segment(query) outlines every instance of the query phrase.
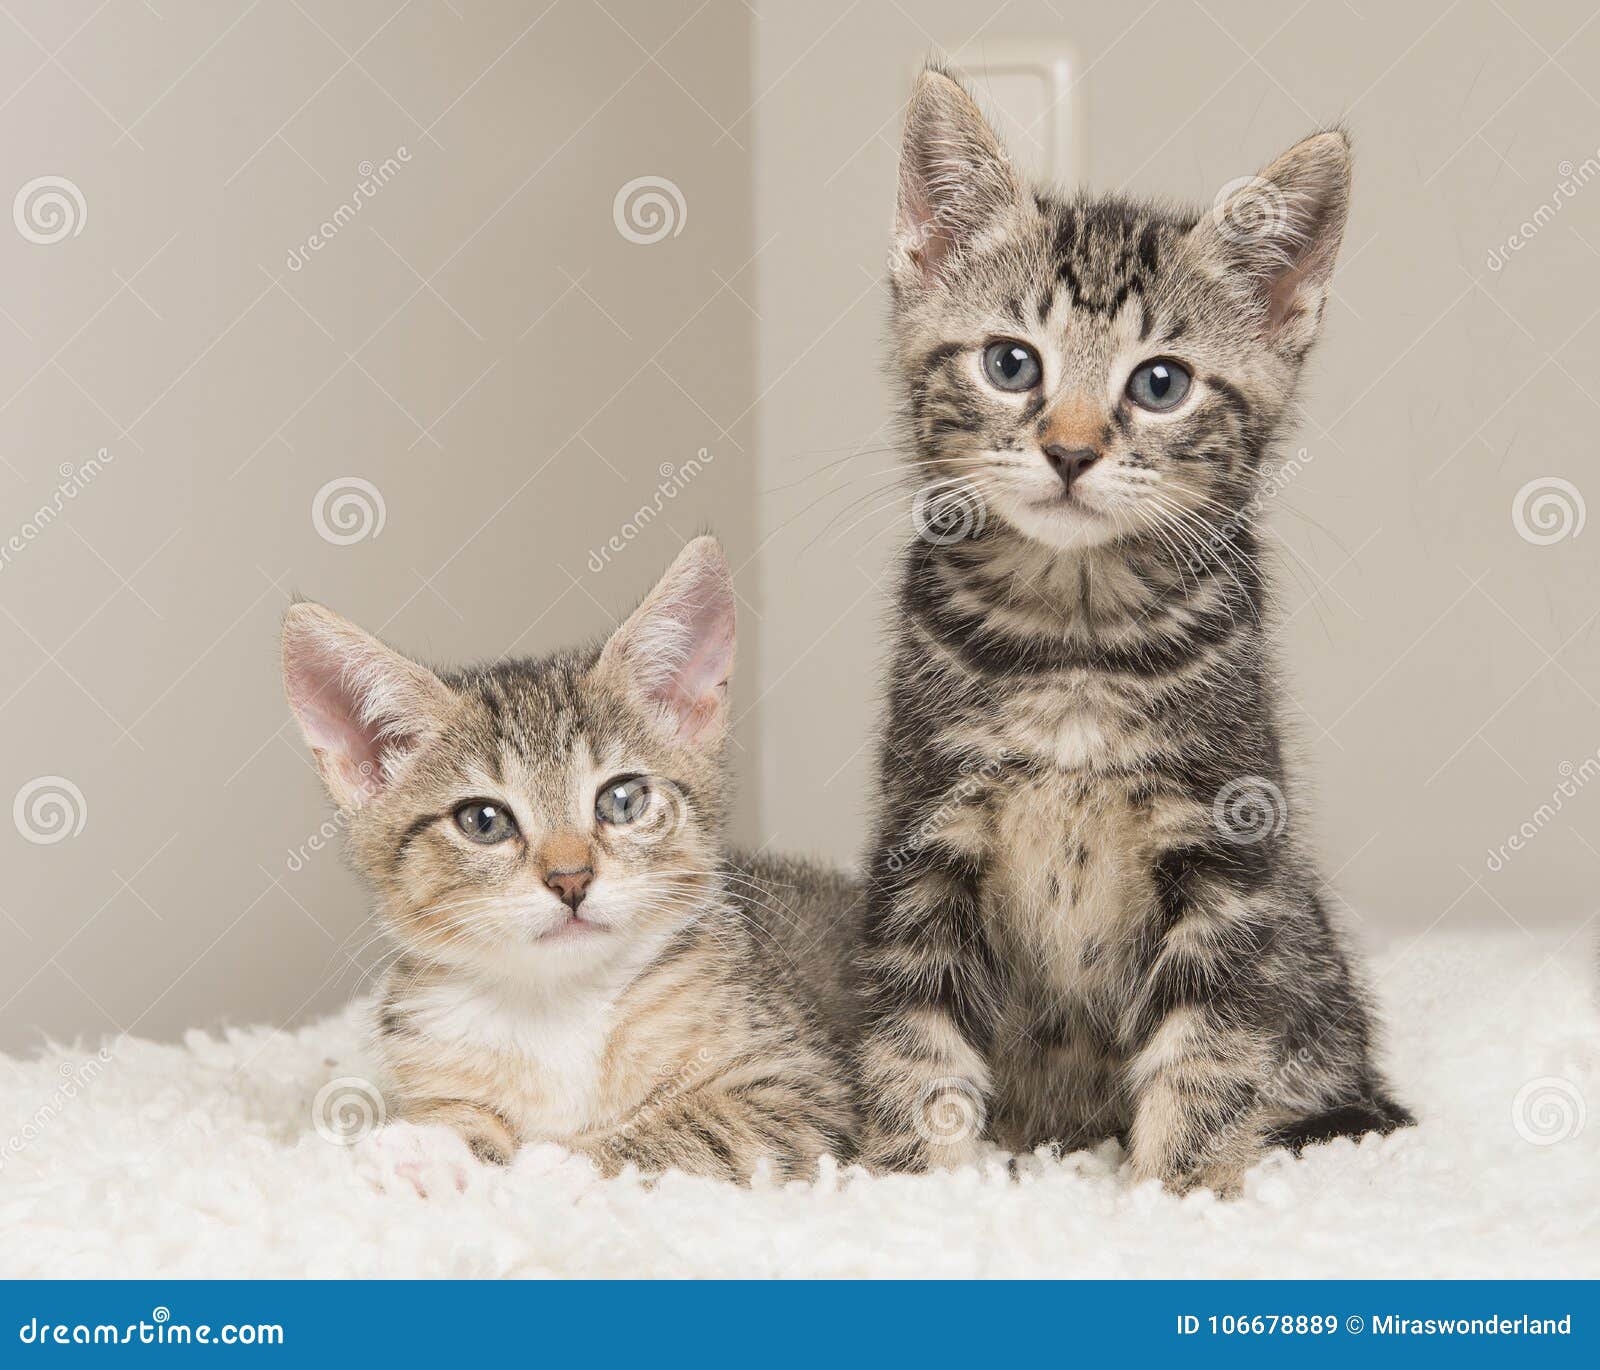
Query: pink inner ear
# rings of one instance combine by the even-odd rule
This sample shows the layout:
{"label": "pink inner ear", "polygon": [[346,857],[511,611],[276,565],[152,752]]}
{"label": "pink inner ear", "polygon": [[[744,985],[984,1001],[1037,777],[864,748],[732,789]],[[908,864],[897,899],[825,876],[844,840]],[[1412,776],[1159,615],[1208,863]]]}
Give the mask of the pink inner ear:
{"label": "pink inner ear", "polygon": [[912,193],[903,208],[904,223],[903,230],[915,243],[908,250],[924,275],[932,275],[954,247],[954,239],[939,223],[937,215],[926,196]]}
{"label": "pink inner ear", "polygon": [[1272,282],[1268,295],[1268,317],[1267,324],[1269,333],[1276,334],[1294,316],[1299,313],[1302,305],[1301,293],[1306,271],[1299,263],[1285,268]]}
{"label": "pink inner ear", "polygon": [[675,617],[689,643],[687,654],[651,693],[678,718],[680,736],[686,740],[698,740],[714,725],[722,706],[733,661],[735,638],[735,612],[732,598],[725,585],[698,585],[692,597],[673,606]]}
{"label": "pink inner ear", "polygon": [[306,736],[332,781],[357,794],[374,795],[382,786],[382,749],[377,725],[363,723],[360,699],[345,683],[345,659],[322,644],[303,641],[292,646],[285,667],[287,692]]}

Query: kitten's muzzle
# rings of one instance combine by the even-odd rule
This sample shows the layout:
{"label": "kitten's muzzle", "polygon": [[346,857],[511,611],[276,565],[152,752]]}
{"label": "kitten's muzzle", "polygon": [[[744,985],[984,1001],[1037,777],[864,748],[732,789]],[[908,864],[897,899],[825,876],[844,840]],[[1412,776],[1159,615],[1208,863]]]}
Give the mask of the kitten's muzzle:
{"label": "kitten's muzzle", "polygon": [[1070,494],[1074,483],[1099,460],[1100,454],[1094,449],[1086,447],[1068,448],[1060,444],[1051,443],[1043,448],[1044,455],[1062,483],[1064,490]]}
{"label": "kitten's muzzle", "polygon": [[544,876],[544,884],[555,893],[569,909],[575,913],[583,901],[594,878],[593,868],[587,866],[568,870],[551,871]]}

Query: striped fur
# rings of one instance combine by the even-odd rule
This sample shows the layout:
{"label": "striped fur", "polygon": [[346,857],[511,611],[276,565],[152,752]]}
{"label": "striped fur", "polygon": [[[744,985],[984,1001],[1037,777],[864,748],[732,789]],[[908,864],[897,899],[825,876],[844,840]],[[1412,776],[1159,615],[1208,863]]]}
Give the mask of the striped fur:
{"label": "striped fur", "polygon": [[[1286,770],[1256,512],[1303,357],[1316,336],[1346,207],[1349,156],[1340,133],[1310,138],[1265,172],[1271,232],[1234,232],[1231,203],[1212,216],[1106,199],[1066,199],[1022,187],[969,96],[945,73],[928,72],[910,106],[893,265],[895,357],[917,482],[956,490],[968,535],[920,537],[904,555],[861,953],[868,1021],[859,1060],[868,1160],[879,1168],[919,1169],[970,1160],[983,1136],[1015,1149],[1125,1138],[1136,1177],[1228,1191],[1267,1144],[1316,1138],[1320,1116],[1337,1114],[1336,1131],[1385,1130],[1408,1121],[1372,1064],[1372,1020],[1304,846],[1302,805]],[[1171,413],[1147,414],[1122,395],[1133,369],[1156,357],[1179,358],[1194,375],[1192,394]],[[986,381],[981,354],[994,339],[1025,341],[1041,357],[1042,381],[1030,394],[1005,393]],[[1053,441],[1099,457],[1068,497],[1041,451]]]}
{"label": "striped fur", "polygon": [[[393,1117],[453,1127],[482,1159],[505,1163],[525,1141],[555,1141],[590,1157],[602,1172],[683,1170],[738,1181],[766,1163],[779,1178],[811,1175],[820,1156],[853,1154],[853,1106],[827,986],[796,971],[849,890],[839,878],[795,862],[734,861],[724,853],[726,684],[732,661],[733,601],[726,566],[714,541],[699,538],[605,647],[434,675],[316,605],[295,605],[284,624],[287,689],[334,796],[346,809],[351,856],[374,892],[377,922],[398,947],[382,983],[376,1029]],[[491,845],[473,843],[454,820],[459,806],[487,799],[515,815],[516,837]],[[645,777],[649,792],[635,821],[609,825],[596,817],[596,794],[615,776]],[[570,911],[549,879],[580,867],[593,873],[585,897]]]}

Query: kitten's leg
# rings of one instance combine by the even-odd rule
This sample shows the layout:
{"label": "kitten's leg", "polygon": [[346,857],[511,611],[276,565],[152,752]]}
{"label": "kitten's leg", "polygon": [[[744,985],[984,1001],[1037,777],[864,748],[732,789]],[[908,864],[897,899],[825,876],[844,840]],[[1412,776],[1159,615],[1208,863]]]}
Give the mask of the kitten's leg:
{"label": "kitten's leg", "polygon": [[1130,1141],[1134,1173],[1137,1179],[1157,1178],[1176,1194],[1203,1186],[1227,1197],[1237,1192],[1242,1176],[1264,1153],[1263,1130],[1258,1102],[1262,1076],[1259,1045],[1251,1033],[1224,1029],[1217,1018],[1202,1010],[1180,1009],[1168,1014],[1130,1065],[1129,1076],[1135,1099]]}
{"label": "kitten's leg", "polygon": [[1203,1186],[1226,1195],[1237,1191],[1242,1174],[1265,1152],[1263,1099],[1269,1081],[1270,1035],[1261,1023],[1270,1015],[1271,991],[1259,962],[1270,941],[1271,914],[1241,891],[1237,856],[1205,845],[1168,851],[1156,864],[1157,920],[1137,994],[1123,1024],[1132,1114],[1129,1144],[1135,1176],[1159,1179],[1176,1193]]}
{"label": "kitten's leg", "polygon": [[501,1165],[508,1165],[520,1146],[505,1119],[493,1110],[470,1101],[458,1099],[432,1099],[428,1100],[405,1100],[400,1106],[398,1116],[400,1120],[419,1125],[443,1124],[456,1132],[480,1161]]}
{"label": "kitten's leg", "polygon": [[874,1169],[919,1171],[974,1162],[986,1125],[993,1080],[986,1058],[999,1012],[1002,971],[981,916],[981,860],[939,838],[922,847],[901,868],[876,880],[866,925],[863,961],[866,1034],[859,1061],[863,1122],[863,1159]]}
{"label": "kitten's leg", "polygon": [[811,1178],[820,1155],[849,1159],[850,1099],[833,1063],[818,1060],[813,1069],[796,1071],[791,1061],[763,1072],[752,1070],[722,1077],[714,1083],[676,1093],[667,1091],[643,1104],[628,1121],[603,1133],[580,1138],[573,1147],[591,1159],[603,1175],[614,1176],[630,1164],[651,1175],[671,1169],[733,1181],[747,1180],[766,1159],[778,1179]]}

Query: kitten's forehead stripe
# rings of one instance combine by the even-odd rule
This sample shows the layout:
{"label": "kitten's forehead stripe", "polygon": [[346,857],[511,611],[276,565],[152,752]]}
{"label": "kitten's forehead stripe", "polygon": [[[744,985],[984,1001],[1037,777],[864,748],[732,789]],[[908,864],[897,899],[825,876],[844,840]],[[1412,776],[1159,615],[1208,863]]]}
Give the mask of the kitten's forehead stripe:
{"label": "kitten's forehead stripe", "polygon": [[446,681],[465,701],[464,717],[448,738],[456,768],[464,776],[480,773],[499,787],[522,794],[551,822],[571,822],[572,789],[585,784],[598,756],[636,753],[645,735],[628,709],[606,703],[589,676],[598,654],[594,649],[539,659],[506,659],[445,676]]}

